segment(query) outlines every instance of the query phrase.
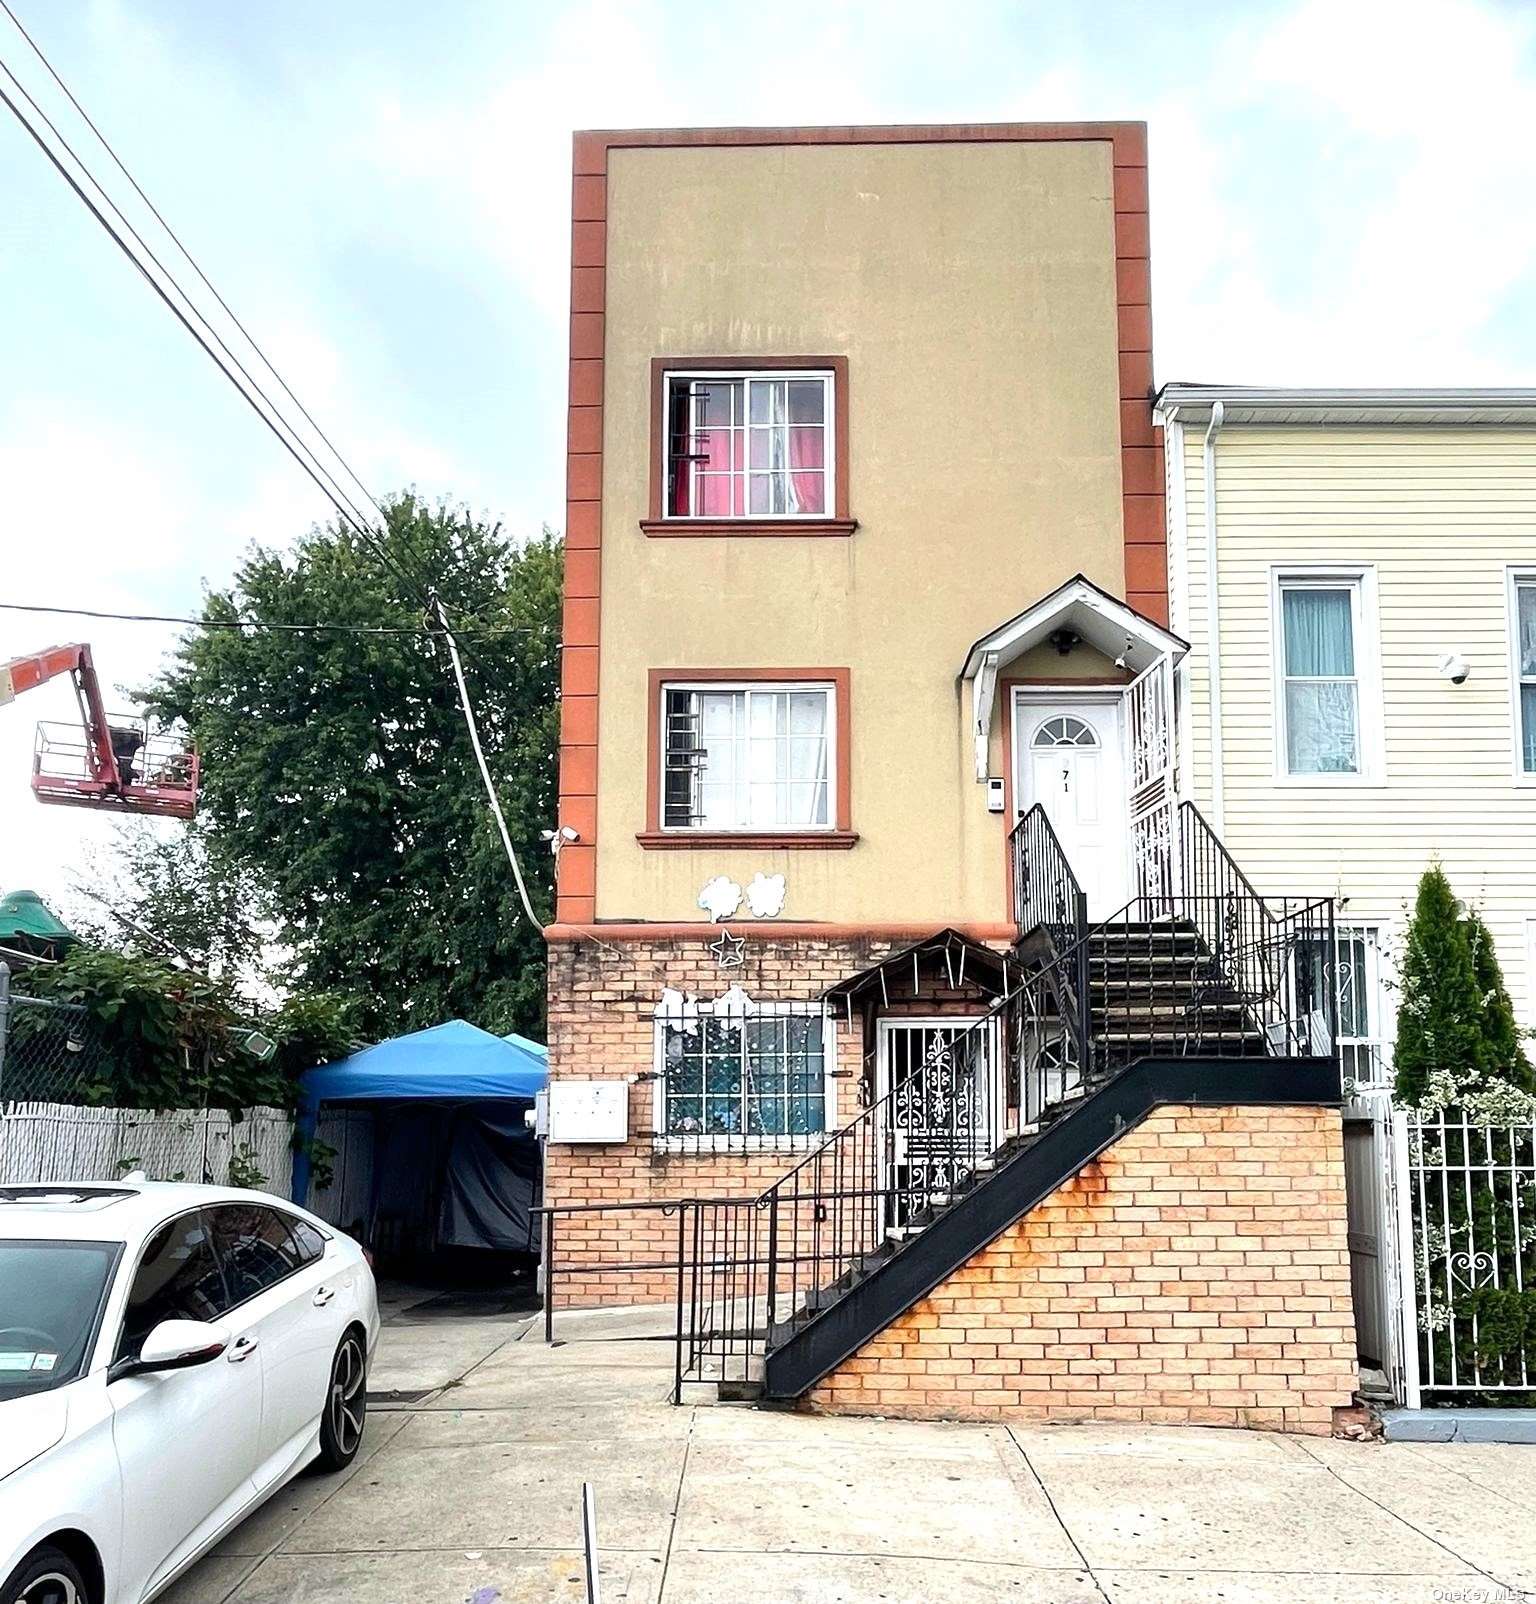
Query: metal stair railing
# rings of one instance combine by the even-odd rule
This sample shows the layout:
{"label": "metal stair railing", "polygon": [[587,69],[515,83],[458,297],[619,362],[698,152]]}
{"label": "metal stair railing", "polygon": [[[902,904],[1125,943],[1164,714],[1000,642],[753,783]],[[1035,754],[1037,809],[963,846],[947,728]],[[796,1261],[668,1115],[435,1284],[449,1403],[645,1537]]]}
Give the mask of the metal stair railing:
{"label": "metal stair railing", "polygon": [[[1171,844],[1171,891],[1138,898],[1091,928],[1074,913],[1052,958],[1025,972],[987,1014],[953,1037],[935,1037],[926,1056],[898,1083],[756,1197],[683,1201],[679,1226],[677,1399],[690,1384],[749,1389],[759,1380],[763,1354],[843,1296],[1061,1112],[1142,1058],[1183,1056],[1333,1057],[1336,1034],[1336,999],[1307,993],[1301,957],[1316,945],[1331,953],[1334,933],[1331,898],[1271,908],[1251,885],[1192,804],[1184,803]],[[1055,838],[1027,815],[1013,835],[1034,857],[1020,906],[1058,908],[1067,883],[1049,863]]]}
{"label": "metal stair railing", "polygon": [[1044,931],[1054,953],[1076,952],[1074,963],[1049,966],[1060,1015],[1075,1033],[1077,1056],[1085,1057],[1089,1032],[1086,949],[1082,944],[1089,927],[1086,897],[1042,803],[1035,803],[1010,831],[1009,849],[1014,921],[1021,941],[1037,931]]}

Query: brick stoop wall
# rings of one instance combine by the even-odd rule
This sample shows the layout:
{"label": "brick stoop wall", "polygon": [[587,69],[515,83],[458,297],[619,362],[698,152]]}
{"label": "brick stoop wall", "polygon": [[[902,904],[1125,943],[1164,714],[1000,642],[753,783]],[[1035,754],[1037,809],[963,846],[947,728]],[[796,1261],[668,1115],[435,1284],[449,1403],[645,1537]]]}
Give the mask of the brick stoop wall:
{"label": "brick stoop wall", "polygon": [[1341,1121],[1336,1108],[1160,1108],[813,1388],[806,1404],[820,1410],[918,1418],[1107,1421],[1259,1427],[1327,1435],[1358,1384],[1348,1259]]}

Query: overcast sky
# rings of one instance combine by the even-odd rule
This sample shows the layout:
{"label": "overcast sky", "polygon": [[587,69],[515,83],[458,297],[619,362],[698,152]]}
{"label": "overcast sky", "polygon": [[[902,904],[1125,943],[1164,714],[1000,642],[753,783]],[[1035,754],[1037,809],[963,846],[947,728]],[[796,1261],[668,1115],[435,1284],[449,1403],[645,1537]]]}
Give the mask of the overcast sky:
{"label": "overcast sky", "polygon": [[[561,521],[569,132],[577,126],[1144,118],[1149,124],[1157,379],[1295,383],[1535,384],[1536,7],[1464,0],[1184,5],[781,0],[770,10],[687,0],[585,4],[388,0],[10,0],[23,21],[225,295],[376,492],[411,485],[488,510],[517,537]],[[183,333],[0,107],[0,599],[168,613],[195,609],[204,583],[224,584],[248,541],[287,542],[330,510]],[[36,806],[27,791],[33,721],[71,714],[68,688],[59,684],[0,710],[0,890],[26,885],[59,900],[84,849],[109,833],[97,815]],[[143,682],[174,637],[169,629],[0,614],[0,659],[59,640],[88,637],[109,683]],[[73,139],[81,130],[3,15],[0,54]]]}

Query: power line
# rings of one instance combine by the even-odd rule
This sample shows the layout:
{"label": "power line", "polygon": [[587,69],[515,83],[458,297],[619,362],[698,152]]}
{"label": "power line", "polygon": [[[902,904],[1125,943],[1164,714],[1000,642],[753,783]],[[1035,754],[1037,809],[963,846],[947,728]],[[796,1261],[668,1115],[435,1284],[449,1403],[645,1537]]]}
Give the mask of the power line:
{"label": "power line", "polygon": [[[91,618],[127,622],[183,625],[200,629],[261,630],[301,633],[329,633],[377,636],[410,636],[436,638],[442,631],[425,626],[370,626],[329,622],[287,623],[248,618],[216,619],[174,615],[138,614],[94,609],[0,602],[0,610]],[[520,634],[537,633],[541,626],[523,626],[485,624],[475,626],[478,634]]]}
{"label": "power line", "polygon": [[535,930],[543,934],[544,927],[533,908],[505,819],[496,788],[482,749],[476,719],[463,673],[458,647],[440,600],[434,591],[431,600],[432,611],[440,627],[447,646],[472,749],[525,913]]}
{"label": "power line", "polygon": [[[342,489],[335,477],[287,420],[271,397],[262,389],[176,279],[135,228],[91,170],[2,59],[0,68],[44,123],[61,146],[187,306],[237,368],[271,413],[270,418],[222,361],[87,194],[14,101],[0,88],[0,98],[113,240],[261,420],[333,505],[337,512],[387,569],[426,606],[430,587],[401,563],[396,561],[367,527],[367,518]],[[4,6],[7,14],[53,77],[141,196],[144,192],[103,138],[39,47],[16,20],[8,5]],[[364,496],[384,518],[377,502],[333,446],[331,450],[351,478],[363,489]],[[245,337],[291,397],[294,392],[247,333]],[[145,196],[151,211],[160,215]],[[193,261],[194,270],[207,280]],[[301,403],[298,409],[309,417]]]}
{"label": "power line", "polygon": [[[336,493],[328,487],[278,425],[258,404],[224,364],[212,347],[134,252],[109,219],[92,200],[1,84],[0,98],[78,198],[184,328],[234,386],[250,408],[350,525],[359,527]],[[0,68],[21,88],[11,71],[0,61]]]}
{"label": "power line", "polygon": [[381,507],[347,460],[297,396],[244,324],[222,296],[180,238],[131,173],[110,143],[17,16],[7,0],[0,0],[0,5],[34,54],[165,233],[261,361],[382,520],[386,521]]}
{"label": "power line", "polygon": [[[268,409],[264,411],[86,192],[9,94],[0,85],[0,98],[103,229],[262,422],[381,563],[407,586],[436,618],[449,652],[454,680],[476,758],[525,911],[537,929],[543,928],[534,912],[480,744],[478,729],[464,676],[459,647],[433,586],[425,585],[366,528],[367,519],[229,347],[52,122],[1,58],[1,69],[191,311],[234,364]],[[387,526],[381,507],[300,403],[271,362],[250,337],[123,164],[6,3],[0,0],[7,14],[119,168],[262,360]],[[464,655],[476,661],[466,646]]]}
{"label": "power line", "polygon": [[[230,370],[77,181],[1,85],[0,97],[66,182],[199,346],[336,509],[337,513],[380,562],[425,607],[430,606],[431,587],[401,561],[397,561],[367,527],[367,516],[344,494],[338,482],[245,367],[97,179],[88,166],[1,58],[0,68],[23,97],[188,308],[233,363],[267,408],[265,412]],[[33,40],[22,30],[29,44],[62,88],[64,83]],[[379,505],[336,452],[350,476],[358,482],[369,502],[383,515]],[[487,668],[466,645],[464,654],[484,673]],[[268,367],[276,374],[273,364],[251,342]],[[291,396],[292,391],[277,373],[278,380]],[[6,5],[6,13],[15,21],[14,15]]]}
{"label": "power line", "polygon": [[[283,427],[309,459],[313,466],[329,483],[329,487],[321,486],[330,500],[340,508],[339,498],[344,499],[350,512],[361,518],[360,510],[344,493],[334,477],[298,433],[287,422],[274,402],[219,333],[202,313],[171,272],[131,221],[116,203],[85,162],[52,120],[4,61],[0,59],[0,69],[15,87],[90,184],[154,266],[175,291],[190,311],[236,368],[249,386],[261,399],[274,419]],[[157,281],[149,274],[138,257],[129,252],[130,258],[150,283],[159,291],[173,310],[179,311],[164,293]],[[59,170],[72,179],[30,124],[25,124]],[[81,198],[91,204],[78,185],[73,185]],[[222,371],[235,383],[233,375],[219,362]],[[200,341],[213,359],[219,361],[199,336]],[[102,214],[97,212],[98,219],[108,226]],[[249,402],[249,393],[237,384]],[[19,116],[19,109],[8,101]],[[261,414],[266,420],[266,413]],[[271,428],[271,420],[267,420]]]}

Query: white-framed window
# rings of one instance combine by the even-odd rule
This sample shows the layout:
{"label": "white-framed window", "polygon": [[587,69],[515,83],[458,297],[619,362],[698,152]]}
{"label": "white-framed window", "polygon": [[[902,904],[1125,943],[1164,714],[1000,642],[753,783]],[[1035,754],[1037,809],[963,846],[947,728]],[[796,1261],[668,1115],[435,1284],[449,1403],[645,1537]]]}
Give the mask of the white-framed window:
{"label": "white-framed window", "polygon": [[820,1002],[753,1001],[745,1008],[693,1002],[656,1022],[656,1129],[659,1143],[680,1147],[727,1148],[810,1145],[834,1125],[835,1032],[831,1017]]}
{"label": "white-framed window", "polygon": [[1375,663],[1374,576],[1369,570],[1275,570],[1272,595],[1276,720],[1276,773],[1283,778],[1316,783],[1370,780],[1379,766],[1379,704]]}
{"label": "white-framed window", "polygon": [[1515,768],[1520,778],[1536,782],[1536,571],[1511,570],[1509,574],[1509,628],[1511,647],[1511,664],[1516,743]]}
{"label": "white-framed window", "polygon": [[785,519],[830,517],[836,504],[834,478],[834,374],[828,370],[762,370],[665,373],[665,517],[669,519]]}
{"label": "white-framed window", "polygon": [[662,775],[661,820],[664,830],[801,832],[835,827],[836,697],[831,683],[766,682],[742,683],[666,683],[662,688]]}

